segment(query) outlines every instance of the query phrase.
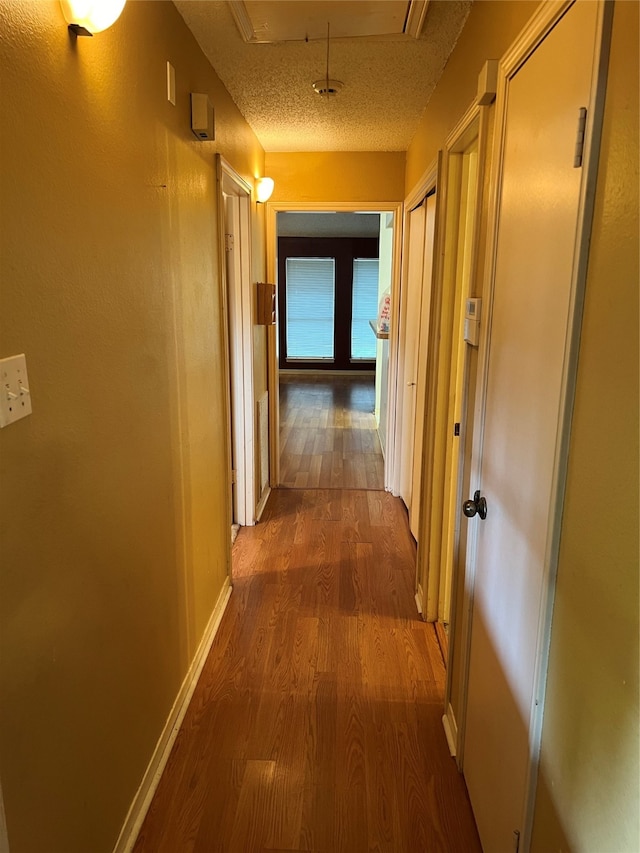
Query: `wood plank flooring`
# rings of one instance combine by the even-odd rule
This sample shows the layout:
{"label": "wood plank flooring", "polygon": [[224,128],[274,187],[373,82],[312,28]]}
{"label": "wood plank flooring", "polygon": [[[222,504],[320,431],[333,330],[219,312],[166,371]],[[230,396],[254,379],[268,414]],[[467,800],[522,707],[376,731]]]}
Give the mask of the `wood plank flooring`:
{"label": "wood plank flooring", "polygon": [[281,485],[292,488],[335,488],[384,489],[384,463],[374,417],[375,393],[375,376],[308,376],[283,374],[280,378],[280,419]]}
{"label": "wood plank flooring", "polygon": [[255,851],[315,851],[319,853],[414,853],[480,853],[480,847],[463,780],[449,755],[442,726],[444,667],[433,627],[418,620],[413,595],[415,552],[402,503],[383,491],[278,489],[271,495],[261,524],[240,531],[234,547],[233,593],[168,763],[134,849],[136,853],[251,853]]}

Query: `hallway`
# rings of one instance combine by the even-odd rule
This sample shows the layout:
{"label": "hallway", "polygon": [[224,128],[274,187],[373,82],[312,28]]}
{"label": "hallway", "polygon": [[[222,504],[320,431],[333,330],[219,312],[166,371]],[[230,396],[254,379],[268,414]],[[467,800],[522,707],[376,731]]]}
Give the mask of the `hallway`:
{"label": "hallway", "polygon": [[172,753],[136,845],[134,853],[192,853],[301,850],[328,853],[368,851],[472,853],[480,848],[464,784],[448,751],[441,722],[445,670],[432,626],[419,621],[413,599],[415,551],[401,502],[384,492],[348,490],[278,490],[272,493],[261,524],[241,530],[234,548],[234,591]]}

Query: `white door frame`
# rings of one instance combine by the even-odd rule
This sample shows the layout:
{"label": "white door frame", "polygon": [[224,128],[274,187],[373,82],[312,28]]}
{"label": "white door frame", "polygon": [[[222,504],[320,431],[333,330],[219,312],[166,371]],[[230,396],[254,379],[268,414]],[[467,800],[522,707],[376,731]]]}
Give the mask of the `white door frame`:
{"label": "white door frame", "polygon": [[[251,265],[251,187],[230,165],[221,155],[217,155],[217,166],[219,197],[219,238],[220,272],[222,285],[225,335],[225,372],[227,377],[228,427],[228,448],[229,470],[231,470],[231,449],[234,445],[242,450],[236,457],[237,523],[249,526],[255,524],[256,504],[255,491],[254,412],[253,346],[254,302],[252,290]],[[232,282],[228,280],[226,257],[226,231],[225,196],[237,199],[239,207],[238,227],[240,232],[235,234],[233,251],[238,254]],[[231,407],[232,394],[236,405]]]}
{"label": "white door frame", "polygon": [[[441,232],[442,242],[439,253],[443,256],[450,227],[458,233],[458,222],[449,224],[447,212],[452,203],[457,208],[459,200],[451,198],[447,187],[450,155],[462,155],[474,139],[477,145],[477,159],[476,192],[469,278],[470,294],[483,296],[482,290],[483,270],[478,268],[478,260],[489,136],[489,109],[474,103],[467,110],[447,137],[444,152],[442,204],[443,218],[447,216],[447,224]],[[459,549],[459,530],[453,538],[453,571],[451,583],[451,613],[449,627],[447,671],[443,722],[450,750],[460,765],[462,751],[460,726],[455,716],[451,703],[454,655],[458,654],[458,647],[462,648],[462,658],[467,663],[470,632],[469,607],[464,608],[465,618],[459,627],[456,621],[456,596],[466,594],[466,585],[459,583],[459,565],[462,558]],[[437,550],[418,552],[419,570],[424,573],[427,600],[423,603],[429,621],[439,618],[441,604],[440,546]],[[470,459],[465,459],[465,440],[469,427],[473,428],[476,409],[470,410],[466,402],[469,374],[465,378],[463,413],[457,462],[458,474],[456,486],[458,511],[461,506],[460,492],[464,480],[465,464],[470,466]],[[428,532],[432,519],[430,506],[429,515],[424,521]],[[438,271],[442,289],[445,272],[444,266]],[[465,686],[469,673],[465,668]]]}
{"label": "white door frame", "polygon": [[[398,407],[396,425],[398,439],[395,446],[395,478],[393,493],[402,497],[408,508],[411,532],[419,543],[422,538],[422,509],[425,486],[424,469],[426,430],[426,406],[433,300],[434,271],[437,265],[436,253],[438,220],[438,196],[436,190],[439,158],[426,172],[404,204],[402,273],[398,313],[399,343],[409,341],[409,310],[416,312],[415,319],[418,323],[413,366],[408,368],[405,352],[398,362],[397,403]],[[417,238],[420,242],[419,261],[419,305],[407,306],[410,295],[410,269],[415,236],[412,236],[412,215],[420,206],[424,206],[425,220],[419,227]],[[401,440],[403,433],[407,438],[407,428],[410,434],[411,457],[407,472],[406,447]],[[416,582],[418,610],[422,612],[422,594]],[[427,237],[431,217],[433,217],[433,232],[428,242]],[[407,501],[407,473],[410,481],[409,500]],[[409,416],[411,424],[403,424],[404,416]],[[429,213],[431,199],[434,205],[433,213]],[[409,405],[413,410],[413,416],[406,410]],[[410,394],[414,397],[412,407]]]}
{"label": "white door frame", "polygon": [[[429,181],[423,180],[405,202],[406,210],[429,185],[437,189],[437,207],[431,305],[426,371],[425,404],[423,414],[425,425],[423,448],[422,506],[417,561],[417,591],[419,603],[428,621],[437,621],[439,610],[440,584],[440,540],[434,536],[435,521],[432,517],[432,507],[443,487],[440,481],[446,473],[442,433],[450,425],[440,422],[437,400],[443,394],[440,360],[443,300],[445,285],[449,291],[456,285],[452,280],[451,257],[451,235],[454,231],[457,244],[458,228],[456,199],[451,197],[449,187],[450,155],[462,152],[474,138],[478,140],[478,165],[474,231],[471,250],[470,279],[475,279],[484,171],[483,165],[486,147],[486,110],[474,104],[465,113],[447,138],[444,149],[428,171]],[[441,506],[437,503],[436,512],[441,512]],[[420,540],[426,543],[421,549]]]}
{"label": "white door frame", "polygon": [[[436,192],[436,219],[435,226],[433,268],[434,272],[437,265],[437,254],[439,219],[439,172],[440,156],[429,165],[412,191],[405,199],[404,206],[402,237],[402,272],[395,315],[400,319],[396,325],[400,326],[403,309],[403,296],[406,291],[406,283],[408,275],[409,242],[410,238],[409,219],[410,212],[421,203],[429,195]],[[391,470],[390,489],[395,496],[400,495],[402,454],[402,448],[399,439],[393,446],[393,465]],[[401,416],[406,382],[402,370],[403,365],[398,360],[396,369],[397,389],[396,403],[398,410],[396,426],[398,439],[401,435]],[[422,480],[419,515],[419,528],[418,543],[422,538],[422,505],[426,483],[424,469],[424,450],[426,445],[427,433],[424,429],[422,445]],[[419,609],[422,613],[422,593],[416,579],[417,601]],[[428,382],[428,367],[420,370],[421,381]],[[430,303],[430,327],[433,321],[434,305],[432,297]],[[430,346],[430,328],[428,329],[427,352]],[[424,416],[425,412],[420,412],[416,409],[415,417]],[[400,346],[398,340],[395,346]],[[426,401],[426,386],[424,398]]]}
{"label": "white door frame", "polygon": [[397,400],[398,408],[397,418],[399,439],[396,443],[396,463],[398,467],[398,491],[408,511],[410,528],[417,540],[417,530],[412,520],[419,503],[419,491],[415,489],[415,505],[412,499],[414,493],[415,443],[418,421],[418,376],[420,344],[424,345],[421,333],[421,314],[423,295],[423,277],[426,223],[426,197],[422,203],[405,212],[403,232],[404,239],[403,268],[398,320],[399,334],[399,347]]}
{"label": "white door frame", "polygon": [[[425,402],[420,412],[417,408],[415,418],[422,417],[424,424],[420,465],[422,469],[418,527],[415,586],[416,605],[420,614],[424,614],[425,603],[421,569],[422,550],[420,544],[424,539],[426,529],[425,522],[425,496],[429,494],[431,472],[428,465],[429,419],[426,404],[428,396],[428,385],[431,372],[432,325],[435,321],[438,309],[434,299],[433,284],[438,274],[441,221],[441,205],[440,194],[442,158],[440,152],[426,169],[404,202],[402,275],[397,316],[401,316],[403,295],[406,290],[405,282],[408,276],[409,243],[410,237],[409,217],[412,210],[426,199],[427,195],[436,194],[436,209],[431,284],[429,327],[426,331],[427,337],[426,347],[427,361],[420,371],[420,381],[425,384],[424,393],[420,398]],[[402,450],[399,440],[395,445],[394,474],[391,490],[397,497],[400,493]],[[398,415],[398,436],[402,435],[400,421],[403,393],[406,386],[402,370],[402,364],[398,362],[398,391],[397,395]]]}
{"label": "white door frame", "polygon": [[[397,381],[398,365],[398,346],[399,334],[397,322],[400,290],[400,264],[402,244],[402,202],[291,202],[279,201],[266,203],[266,227],[267,275],[270,282],[277,282],[277,212],[349,212],[394,213],[394,235],[391,285],[392,311],[389,340],[389,377],[387,417],[387,452],[385,456],[385,489],[394,491],[394,465],[396,437]],[[279,399],[277,336],[276,326],[269,326],[268,331],[267,349],[268,353],[268,382],[270,406],[270,486],[277,487],[280,482]]]}
{"label": "white door frame", "polygon": [[[552,617],[571,424],[590,233],[594,202],[613,4],[597,0],[599,8],[591,97],[588,108],[570,302],[561,396],[561,417],[557,437],[552,495],[549,511],[549,534],[545,554],[545,578],[541,606],[535,669],[534,697],[529,724],[530,755],[524,819],[520,851],[527,853],[531,840],[542,729]],[[471,476],[472,490],[482,483],[482,450],[484,442],[484,420],[488,373],[488,360],[498,241],[498,218],[507,117],[507,104],[509,81],[550,32],[575,0],[549,0],[539,8],[514,44],[500,61],[491,172],[485,277],[487,283],[482,312],[486,320],[481,327],[478,391],[475,408]],[[461,704],[461,718],[456,722],[461,736],[458,740],[458,763],[462,769],[469,671],[473,593],[476,572],[477,526],[472,524],[467,547],[467,570],[465,595],[470,605],[465,612],[466,648],[460,650],[462,657],[464,694]]]}

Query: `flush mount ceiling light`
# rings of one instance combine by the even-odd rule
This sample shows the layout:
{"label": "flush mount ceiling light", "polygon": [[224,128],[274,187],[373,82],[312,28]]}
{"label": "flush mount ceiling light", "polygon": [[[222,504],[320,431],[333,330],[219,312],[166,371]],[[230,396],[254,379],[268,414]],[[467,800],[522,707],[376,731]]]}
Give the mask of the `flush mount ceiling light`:
{"label": "flush mount ceiling light", "polygon": [[256,180],[256,199],[258,203],[266,203],[271,196],[274,188],[274,180],[269,177],[263,177]]}
{"label": "flush mount ceiling light", "polygon": [[330,24],[327,22],[327,45],[326,68],[326,74],[325,78],[314,82],[312,86],[315,92],[321,96],[326,97],[338,94],[344,85],[341,81],[329,78],[329,60],[330,38]]}
{"label": "flush mount ceiling light", "polygon": [[315,92],[322,96],[329,96],[334,95],[340,92],[344,85],[341,81],[326,78],[315,82],[312,85]]}
{"label": "flush mount ceiling light", "polygon": [[60,0],[63,13],[71,31],[77,36],[91,36],[96,33],[102,32],[112,25],[119,17],[124,7],[126,0]]}

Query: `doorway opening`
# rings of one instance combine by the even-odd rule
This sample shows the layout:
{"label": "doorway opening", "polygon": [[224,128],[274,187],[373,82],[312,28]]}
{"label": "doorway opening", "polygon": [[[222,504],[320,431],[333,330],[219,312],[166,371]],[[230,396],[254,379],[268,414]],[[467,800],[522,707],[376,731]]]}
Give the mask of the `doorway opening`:
{"label": "doorway opening", "polygon": [[352,205],[331,205],[331,210],[283,204],[267,206],[268,270],[277,287],[278,322],[269,339],[269,377],[271,408],[272,485],[293,488],[332,488],[385,489],[385,462],[390,410],[390,345],[388,332],[379,332],[377,323],[380,300],[387,293],[392,293],[399,252],[395,244],[397,204],[391,211],[372,207],[356,211]]}
{"label": "doorway opening", "polygon": [[461,513],[464,442],[470,430],[468,401],[471,372],[475,373],[478,339],[469,335],[465,325],[467,301],[474,293],[476,242],[476,224],[478,220],[478,126],[477,119],[450,150],[447,168],[447,193],[451,226],[444,242],[442,323],[444,327],[441,339],[446,342],[446,350],[442,350],[438,374],[444,393],[439,390],[436,396],[436,418],[435,449],[442,463],[441,473],[435,471],[436,488],[431,506],[430,533],[430,569],[429,588],[432,596],[437,598],[436,628],[446,661],[448,660],[453,577],[459,546]]}
{"label": "doorway opening", "polygon": [[424,401],[423,504],[421,511],[416,583],[418,603],[428,621],[434,622],[447,668],[451,660],[449,642],[453,614],[451,605],[460,535],[460,510],[469,428],[469,391],[477,361],[477,340],[468,337],[465,322],[469,299],[479,292],[478,271],[478,227],[486,128],[478,107],[473,107],[463,117],[447,141],[447,147],[438,167],[439,195],[435,241],[435,263],[429,328]]}

